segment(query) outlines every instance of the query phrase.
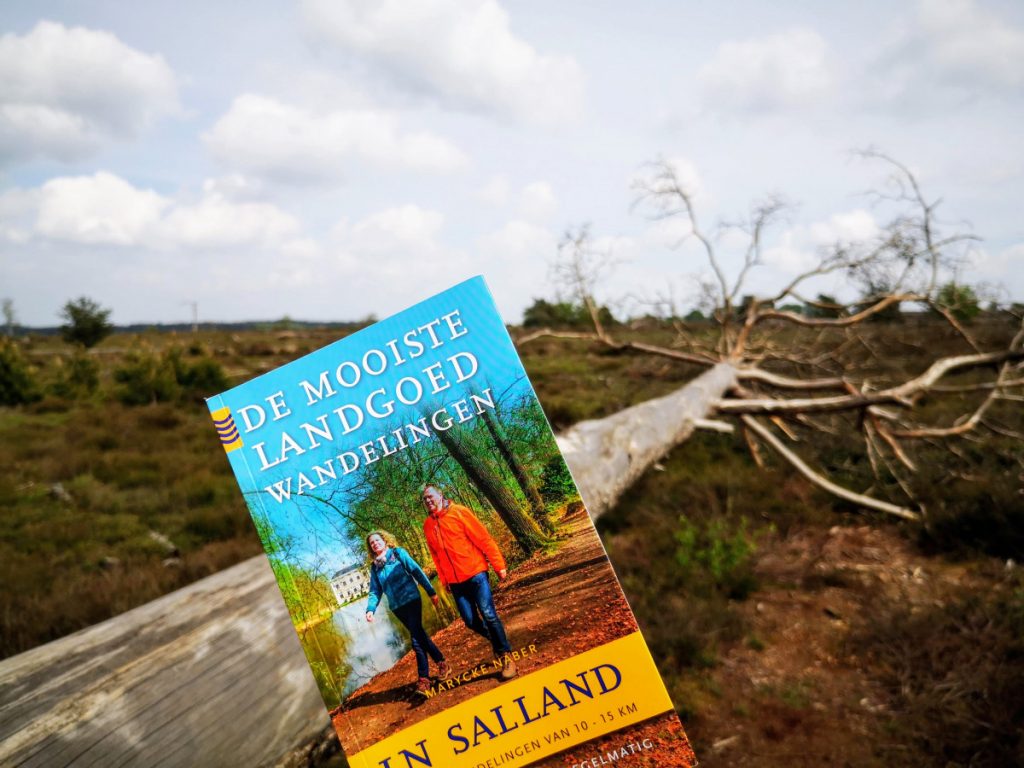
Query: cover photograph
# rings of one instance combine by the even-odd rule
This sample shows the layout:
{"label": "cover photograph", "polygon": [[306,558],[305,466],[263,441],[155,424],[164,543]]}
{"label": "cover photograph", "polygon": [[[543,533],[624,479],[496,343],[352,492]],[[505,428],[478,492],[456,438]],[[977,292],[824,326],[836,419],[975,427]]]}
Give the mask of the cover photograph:
{"label": "cover photograph", "polygon": [[693,752],[503,322],[482,278],[477,277],[209,400],[208,406],[338,737],[352,768],[484,768],[696,765]]}

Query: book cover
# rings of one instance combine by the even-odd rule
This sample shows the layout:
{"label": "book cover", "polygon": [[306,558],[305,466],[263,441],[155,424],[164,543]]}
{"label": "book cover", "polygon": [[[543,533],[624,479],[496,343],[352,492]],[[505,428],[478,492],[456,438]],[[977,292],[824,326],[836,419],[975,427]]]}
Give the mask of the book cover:
{"label": "book cover", "polygon": [[518,766],[694,766],[692,750],[511,340],[482,278],[473,278],[374,325],[208,400],[208,406],[341,743],[352,768],[514,768]]}

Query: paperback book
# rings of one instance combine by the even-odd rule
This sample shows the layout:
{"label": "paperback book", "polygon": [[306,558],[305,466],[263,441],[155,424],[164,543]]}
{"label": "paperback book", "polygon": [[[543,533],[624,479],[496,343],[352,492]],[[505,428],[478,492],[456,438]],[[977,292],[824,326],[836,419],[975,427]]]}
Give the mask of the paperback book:
{"label": "paperback book", "polygon": [[696,765],[693,752],[529,380],[482,277],[473,279],[209,400],[209,409],[340,742],[352,768],[484,768]]}

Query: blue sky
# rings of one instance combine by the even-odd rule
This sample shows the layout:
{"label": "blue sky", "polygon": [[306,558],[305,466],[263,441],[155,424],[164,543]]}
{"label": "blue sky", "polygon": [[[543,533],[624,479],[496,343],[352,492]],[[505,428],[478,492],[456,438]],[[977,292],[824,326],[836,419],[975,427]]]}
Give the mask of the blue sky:
{"label": "blue sky", "polygon": [[[632,209],[631,180],[644,163],[662,154],[676,162],[696,198],[703,221],[736,220],[754,199],[777,190],[795,205],[767,235],[766,264],[750,287],[766,295],[832,241],[871,237],[890,214],[859,193],[883,180],[884,168],[850,158],[849,150],[874,144],[914,168],[949,231],[968,227],[984,239],[963,252],[959,279],[987,283],[997,299],[1024,299],[1024,226],[1017,201],[1024,197],[1024,150],[1018,134],[1024,111],[1024,6],[1004,0],[938,0],[898,3],[551,3],[484,0],[304,0],[294,3],[66,3],[5,2],[0,14],[0,294],[13,300],[21,323],[52,325],[64,300],[85,293],[110,308],[117,322],[186,322],[196,301],[201,320],[275,319],[345,320],[389,314],[474,273],[487,276],[505,319],[516,322],[533,297],[554,295],[548,272],[563,230],[586,221],[617,264],[600,297],[611,301],[672,291],[686,305],[705,267],[689,244],[674,248],[682,232]],[[743,245],[726,237],[720,242],[727,268],[737,268]],[[843,296],[849,289],[835,276],[816,288]]]}

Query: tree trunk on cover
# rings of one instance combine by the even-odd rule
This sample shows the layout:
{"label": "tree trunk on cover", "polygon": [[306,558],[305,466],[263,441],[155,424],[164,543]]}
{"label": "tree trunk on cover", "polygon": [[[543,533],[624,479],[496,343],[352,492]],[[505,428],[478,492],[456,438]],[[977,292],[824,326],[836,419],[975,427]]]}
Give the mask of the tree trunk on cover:
{"label": "tree trunk on cover", "polygon": [[528,556],[537,550],[545,542],[545,537],[535,522],[522,509],[502,481],[486,463],[464,445],[458,436],[450,430],[438,430],[436,434],[442,444],[471,480],[484,495],[512,533],[521,549]]}
{"label": "tree trunk on cover", "polygon": [[542,498],[536,486],[529,476],[525,467],[511,448],[500,426],[489,411],[483,410],[481,416],[499,452],[511,470],[530,507],[530,513],[533,518],[544,530],[549,535],[554,533],[554,527],[550,520]]}

